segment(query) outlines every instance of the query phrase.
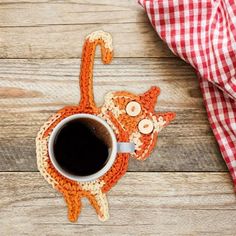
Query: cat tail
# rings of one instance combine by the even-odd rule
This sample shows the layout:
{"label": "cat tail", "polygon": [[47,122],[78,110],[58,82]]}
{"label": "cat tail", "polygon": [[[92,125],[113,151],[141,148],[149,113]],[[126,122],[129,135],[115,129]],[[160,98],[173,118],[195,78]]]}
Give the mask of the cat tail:
{"label": "cat tail", "polygon": [[83,47],[82,58],[80,77],[80,88],[81,94],[80,105],[84,108],[93,109],[91,110],[96,109],[96,105],[94,100],[93,87],[93,69],[96,46],[99,45],[101,46],[101,52],[102,60],[104,64],[109,64],[111,61],[113,56],[112,39],[111,35],[109,33],[102,31],[95,31],[87,36],[86,40]]}

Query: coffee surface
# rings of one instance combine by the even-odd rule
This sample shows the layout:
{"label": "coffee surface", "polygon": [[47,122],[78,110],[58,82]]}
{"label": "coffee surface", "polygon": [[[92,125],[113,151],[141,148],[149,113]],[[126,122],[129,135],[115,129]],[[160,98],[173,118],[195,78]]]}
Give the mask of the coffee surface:
{"label": "coffee surface", "polygon": [[81,120],[77,120],[71,121],[64,125],[58,133],[54,141],[54,152],[55,158],[61,168],[70,173],[74,175],[81,176],[85,176],[93,174],[97,172],[104,167],[108,160],[109,152],[109,148],[107,143],[103,136],[105,135],[100,135],[100,130],[98,129],[90,123],[86,123],[86,120]]}

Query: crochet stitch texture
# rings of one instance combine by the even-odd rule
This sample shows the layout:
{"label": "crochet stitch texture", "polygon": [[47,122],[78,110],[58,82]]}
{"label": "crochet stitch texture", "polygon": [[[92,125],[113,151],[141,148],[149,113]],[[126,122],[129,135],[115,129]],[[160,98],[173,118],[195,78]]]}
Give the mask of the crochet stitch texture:
{"label": "crochet stitch texture", "polygon": [[[109,218],[108,205],[106,194],[126,172],[128,167],[128,161],[130,157],[140,160],[145,160],[154,148],[157,140],[157,136],[161,129],[167,125],[174,119],[175,114],[171,112],[163,113],[155,113],[154,108],[160,91],[158,87],[151,87],[145,94],[138,95],[125,91],[110,92],[105,96],[105,100],[103,105],[99,107],[96,106],[93,94],[93,70],[95,50],[97,45],[100,45],[101,49],[102,60],[104,64],[109,64],[113,58],[112,38],[110,34],[102,31],[96,31],[87,36],[83,47],[80,80],[81,99],[78,106],[67,106],[61,109],[54,114],[49,119],[41,128],[36,138],[36,145],[37,163],[39,171],[49,184],[63,195],[68,208],[68,219],[73,222],[77,220],[81,210],[81,198],[86,197],[94,208],[100,220],[104,221]],[[96,115],[103,119],[110,125],[114,132],[118,142],[133,142],[135,145],[135,150],[132,154],[124,153],[118,153],[115,161],[111,168],[102,176],[97,180],[86,182],[79,182],[66,178],[57,171],[52,164],[48,152],[48,140],[55,126],[62,120],[67,117],[79,113],[84,113]]]}

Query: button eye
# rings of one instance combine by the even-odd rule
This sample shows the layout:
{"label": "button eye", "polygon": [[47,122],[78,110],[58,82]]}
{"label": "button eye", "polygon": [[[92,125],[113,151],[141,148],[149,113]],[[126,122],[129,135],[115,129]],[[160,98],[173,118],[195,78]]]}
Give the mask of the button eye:
{"label": "button eye", "polygon": [[134,101],[129,102],[126,106],[126,111],[129,116],[138,116],[136,115],[140,114],[141,110],[141,107],[139,103]]}
{"label": "button eye", "polygon": [[150,134],[153,130],[154,126],[152,121],[148,119],[144,119],[140,121],[138,125],[138,127],[139,131],[143,134]]}

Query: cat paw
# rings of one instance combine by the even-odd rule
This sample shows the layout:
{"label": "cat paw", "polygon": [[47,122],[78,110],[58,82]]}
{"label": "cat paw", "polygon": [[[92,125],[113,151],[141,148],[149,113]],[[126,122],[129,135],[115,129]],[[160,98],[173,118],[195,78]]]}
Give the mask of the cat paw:
{"label": "cat paw", "polygon": [[73,223],[77,221],[78,219],[78,214],[69,212],[68,215],[68,219],[71,220],[69,221]]}
{"label": "cat paw", "polygon": [[105,213],[101,215],[101,214],[98,215],[98,219],[103,222],[109,219],[109,212],[105,212]]}

